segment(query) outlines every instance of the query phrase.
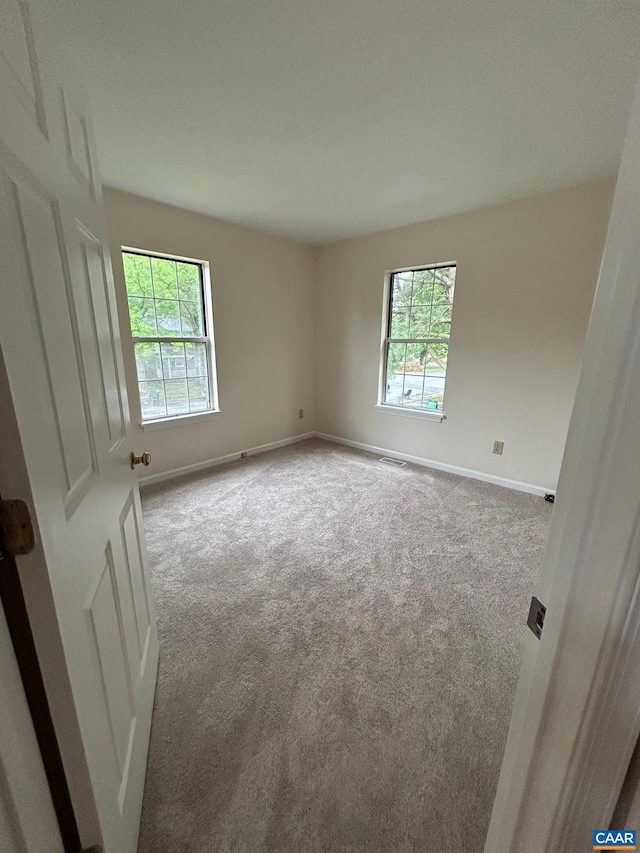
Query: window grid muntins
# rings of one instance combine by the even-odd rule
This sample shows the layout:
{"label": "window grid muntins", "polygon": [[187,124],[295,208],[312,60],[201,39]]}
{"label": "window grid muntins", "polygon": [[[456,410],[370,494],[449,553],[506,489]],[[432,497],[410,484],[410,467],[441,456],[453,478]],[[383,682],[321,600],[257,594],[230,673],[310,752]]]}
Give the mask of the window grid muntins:
{"label": "window grid muntins", "polygon": [[442,411],[445,384],[455,280],[455,264],[393,272],[390,277],[387,329],[384,352],[384,375],[383,404],[433,412]]}
{"label": "window grid muntins", "polygon": [[211,343],[207,333],[207,319],[204,304],[204,278],[201,263],[124,251],[123,258],[143,422],[212,410],[211,379],[209,369]]}

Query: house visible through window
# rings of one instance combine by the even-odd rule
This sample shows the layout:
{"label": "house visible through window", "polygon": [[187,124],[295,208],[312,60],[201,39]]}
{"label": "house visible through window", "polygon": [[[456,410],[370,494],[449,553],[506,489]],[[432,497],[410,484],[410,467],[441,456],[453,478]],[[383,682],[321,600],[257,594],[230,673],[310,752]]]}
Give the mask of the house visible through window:
{"label": "house visible through window", "polygon": [[399,271],[391,274],[390,281],[384,356],[382,404],[391,407],[399,407],[436,413],[442,409],[447,367],[456,267],[449,265]]}
{"label": "house visible through window", "polygon": [[211,306],[206,266],[200,262],[123,250],[123,261],[131,327],[134,344],[142,417],[145,422],[217,410],[215,382]]}

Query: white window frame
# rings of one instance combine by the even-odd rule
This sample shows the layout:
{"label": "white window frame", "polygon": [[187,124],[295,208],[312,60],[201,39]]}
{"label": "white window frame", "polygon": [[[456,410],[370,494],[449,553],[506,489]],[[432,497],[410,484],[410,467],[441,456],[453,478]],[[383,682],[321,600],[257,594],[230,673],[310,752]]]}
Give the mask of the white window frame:
{"label": "white window frame", "polygon": [[[385,398],[387,367],[387,346],[390,342],[423,343],[424,339],[397,339],[389,337],[389,328],[391,309],[391,284],[393,275],[398,273],[450,267],[455,267],[457,272],[457,261],[449,261],[404,267],[386,271],[384,279],[382,322],[380,353],[380,363],[378,396],[375,408],[377,413],[440,423],[446,418],[444,411],[444,396],[443,400],[443,409],[438,411],[414,409],[407,407],[396,406],[385,402]],[[446,342],[450,347],[450,336]],[[445,376],[445,392],[447,377]]]}
{"label": "white window frame", "polygon": [[211,280],[209,261],[128,246],[121,246],[121,252],[141,255],[152,258],[158,258],[194,264],[200,266],[202,295],[204,330],[204,336],[186,338],[171,336],[141,337],[132,335],[135,360],[135,344],[152,342],[167,343],[185,342],[204,343],[207,362],[210,408],[199,412],[172,415],[146,420],[142,419],[142,405],[136,368],[136,385],[140,415],[140,425],[143,431],[149,431],[183,425],[192,424],[218,417],[221,413],[219,402],[215,347],[215,340]]}

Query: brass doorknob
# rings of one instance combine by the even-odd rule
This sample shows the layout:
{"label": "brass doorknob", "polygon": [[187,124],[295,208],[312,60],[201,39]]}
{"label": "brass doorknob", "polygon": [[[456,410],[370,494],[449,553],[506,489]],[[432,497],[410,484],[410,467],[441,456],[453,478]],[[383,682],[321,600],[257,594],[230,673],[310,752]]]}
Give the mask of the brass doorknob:
{"label": "brass doorknob", "polygon": [[132,451],[130,455],[130,460],[131,468],[134,469],[136,465],[141,464],[145,466],[149,466],[151,459],[150,453],[145,451],[141,456],[136,456]]}

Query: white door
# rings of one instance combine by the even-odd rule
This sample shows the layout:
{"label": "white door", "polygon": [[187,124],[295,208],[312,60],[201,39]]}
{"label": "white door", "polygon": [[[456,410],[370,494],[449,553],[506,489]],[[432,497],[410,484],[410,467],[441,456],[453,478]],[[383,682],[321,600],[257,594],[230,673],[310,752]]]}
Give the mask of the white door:
{"label": "white door", "polygon": [[26,499],[34,511],[42,567],[21,557],[18,563],[84,847],[101,843],[107,853],[132,853],[136,849],[157,668],[158,643],[146,564],[139,494],[127,437],[129,420],[109,255],[104,239],[101,194],[88,108],[79,92],[50,78],[46,64],[46,46],[34,41],[28,10],[22,0],[1,0],[0,47],[0,343],[22,446],[3,448],[14,455],[17,468],[24,461],[29,494],[17,494],[0,480],[2,496]]}
{"label": "white door", "polygon": [[550,536],[535,595],[548,607],[541,640],[527,634],[524,660],[499,784],[485,848],[486,853],[576,853],[592,848],[592,831],[607,828],[640,730],[640,86],[636,95],[623,156],[552,519]]}

